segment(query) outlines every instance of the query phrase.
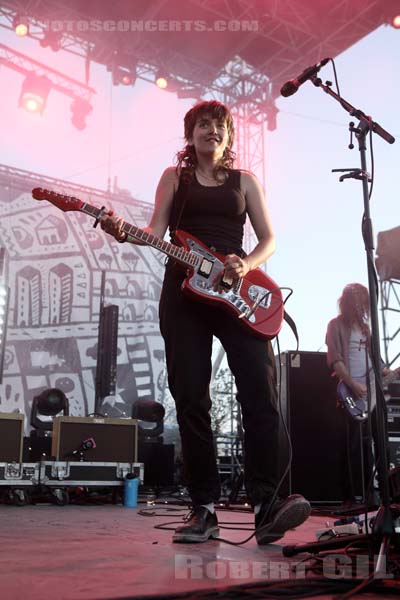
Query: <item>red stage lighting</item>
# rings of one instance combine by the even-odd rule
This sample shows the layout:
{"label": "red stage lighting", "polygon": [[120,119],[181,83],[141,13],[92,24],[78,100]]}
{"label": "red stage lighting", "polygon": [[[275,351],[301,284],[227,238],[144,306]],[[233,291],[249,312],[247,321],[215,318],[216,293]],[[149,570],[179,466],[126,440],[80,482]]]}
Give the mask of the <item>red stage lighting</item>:
{"label": "red stage lighting", "polygon": [[43,38],[40,41],[40,45],[43,47],[50,47],[54,52],[58,51],[61,47],[61,43],[62,35],[60,32],[46,31]]}
{"label": "red stage lighting", "polygon": [[112,70],[112,79],[113,85],[117,86],[117,85],[121,84],[127,86],[135,85],[134,84],[136,80],[136,72],[127,70],[120,67],[114,67]]}
{"label": "red stage lighting", "polygon": [[125,73],[121,78],[121,83],[124,85],[132,85],[133,81],[133,77],[128,73]]}
{"label": "red stage lighting", "polygon": [[42,114],[52,85],[51,81],[45,76],[39,76],[32,72],[27,75],[22,85],[22,88],[19,100],[19,106],[30,112],[39,112]]}

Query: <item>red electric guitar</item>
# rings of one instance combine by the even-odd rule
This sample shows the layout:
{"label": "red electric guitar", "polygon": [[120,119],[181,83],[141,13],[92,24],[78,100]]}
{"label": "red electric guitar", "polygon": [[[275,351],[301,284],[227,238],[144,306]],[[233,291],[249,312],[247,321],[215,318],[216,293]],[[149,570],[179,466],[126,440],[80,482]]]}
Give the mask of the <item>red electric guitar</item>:
{"label": "red electric guitar", "polygon": [[[183,292],[197,300],[213,304],[217,303],[238,317],[243,325],[251,332],[263,339],[273,339],[279,332],[283,323],[284,307],[281,290],[274,281],[259,269],[254,269],[234,284],[230,281],[222,281],[227,290],[221,293],[213,289],[215,278],[224,271],[224,256],[214,252],[193,236],[181,230],[175,231],[175,239],[178,245],[167,242],[135,226],[125,222],[122,229],[131,237],[164,253],[187,268],[187,275],[182,284]],[[63,211],[79,211],[89,215],[98,221],[105,212],[104,209],[99,209],[74,197],[64,195],[40,188],[34,188],[31,193],[36,200],[47,200]]]}

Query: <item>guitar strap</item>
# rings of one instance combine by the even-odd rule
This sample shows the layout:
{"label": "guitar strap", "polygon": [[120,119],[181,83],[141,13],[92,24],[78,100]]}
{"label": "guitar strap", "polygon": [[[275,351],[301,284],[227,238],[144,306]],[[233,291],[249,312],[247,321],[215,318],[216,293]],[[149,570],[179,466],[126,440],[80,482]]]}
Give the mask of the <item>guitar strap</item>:
{"label": "guitar strap", "polygon": [[[175,231],[179,228],[179,225],[181,221],[184,209],[185,208],[189,193],[189,183],[185,182],[182,176],[182,171],[179,178],[179,183],[178,188],[175,192],[173,201],[174,209],[173,214],[174,222],[170,222],[170,232],[171,238],[173,241]],[[182,196],[183,196],[179,210],[178,216],[175,219],[176,207],[176,198],[181,189],[183,191]]]}

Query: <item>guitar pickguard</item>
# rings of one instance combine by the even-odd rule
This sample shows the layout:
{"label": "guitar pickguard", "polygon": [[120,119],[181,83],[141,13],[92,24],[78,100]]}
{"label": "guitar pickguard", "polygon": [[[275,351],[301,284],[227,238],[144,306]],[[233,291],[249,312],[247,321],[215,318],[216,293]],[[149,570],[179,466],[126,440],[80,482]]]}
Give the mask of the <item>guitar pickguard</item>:
{"label": "guitar pickguard", "polygon": [[[213,289],[214,281],[224,268],[223,262],[217,257],[206,249],[198,245],[194,240],[188,239],[188,244],[192,253],[199,257],[199,266],[194,269],[194,273],[189,279],[190,287],[196,291],[211,298],[220,298],[234,307],[240,313],[244,314],[249,311],[253,303],[261,299],[259,306],[266,308],[270,307],[271,299],[270,291],[258,285],[250,285],[247,292],[250,302],[247,302],[241,293],[242,283],[241,279],[231,288],[223,292],[218,292]],[[255,313],[245,317],[252,323],[256,323],[256,318]]]}

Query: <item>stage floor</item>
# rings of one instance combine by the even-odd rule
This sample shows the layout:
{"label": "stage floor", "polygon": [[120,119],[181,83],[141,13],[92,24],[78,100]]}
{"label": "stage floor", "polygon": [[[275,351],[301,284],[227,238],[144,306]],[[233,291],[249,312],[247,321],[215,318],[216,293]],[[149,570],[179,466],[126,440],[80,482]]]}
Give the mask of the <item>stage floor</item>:
{"label": "stage floor", "polygon": [[[314,542],[316,530],[325,529],[327,520],[331,526],[337,517],[311,516],[308,521],[295,530],[290,531],[276,544],[259,547],[254,538],[239,547],[220,540],[213,540],[203,544],[173,544],[170,530],[156,529],[155,525],[163,524],[172,529],[182,521],[188,509],[170,503],[148,506],[144,503],[135,510],[112,504],[55,506],[47,504],[16,506],[0,505],[1,537],[0,580],[1,598],[5,600],[89,599],[128,598],[163,595],[171,598],[180,593],[211,588],[218,589],[252,583],[293,580],[292,594],[313,575],[306,575],[303,562],[305,553],[286,559],[281,552],[284,545]],[[249,511],[217,510],[221,529],[221,537],[239,543],[251,534],[253,515]],[[320,578],[324,586],[318,598],[331,598],[333,586],[343,580],[341,574],[330,576],[327,563]],[[371,598],[385,597],[367,593],[362,597]],[[279,597],[269,592],[260,597]],[[362,571],[357,581],[362,582]],[[239,597],[234,592],[232,598]]]}

